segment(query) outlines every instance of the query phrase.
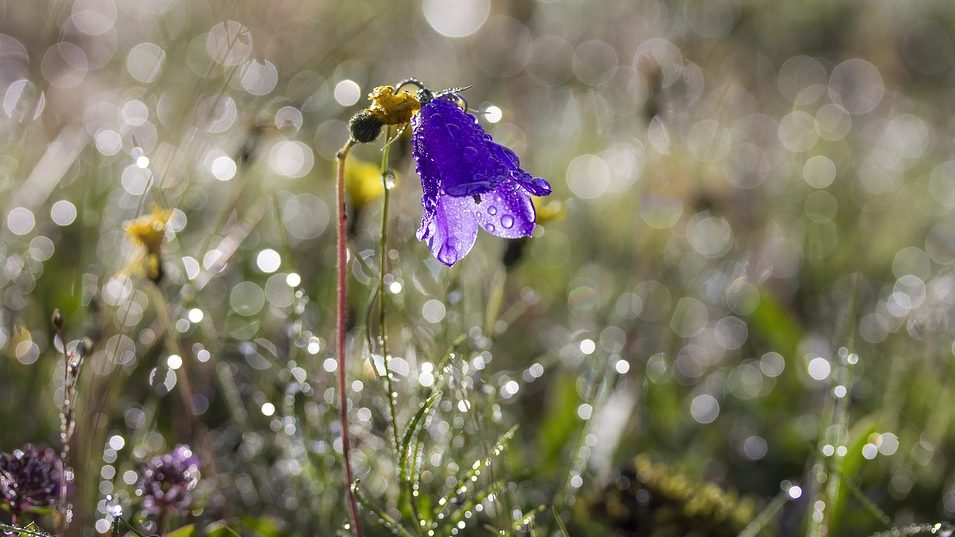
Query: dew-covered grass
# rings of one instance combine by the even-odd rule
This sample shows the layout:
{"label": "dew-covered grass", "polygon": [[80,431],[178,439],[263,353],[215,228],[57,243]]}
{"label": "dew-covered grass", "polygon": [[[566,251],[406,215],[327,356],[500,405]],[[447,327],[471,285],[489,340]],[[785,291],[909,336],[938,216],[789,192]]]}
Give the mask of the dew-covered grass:
{"label": "dew-covered grass", "polygon": [[[618,2],[447,0],[351,1],[38,0],[0,3],[0,527],[8,535],[328,536],[603,535],[642,537],[952,535],[955,514],[955,367],[952,313],[955,303],[955,163],[951,156],[955,20],[945,2],[755,2],[739,0]],[[465,257],[448,268],[415,236],[424,211],[408,117],[387,125],[371,143],[349,144],[349,119],[370,106],[367,93],[413,76],[435,91],[456,87],[481,127],[520,157],[520,167],[552,184],[553,194],[535,199],[537,225],[531,238],[504,239],[483,230]],[[338,240],[344,240],[344,303],[338,284]],[[347,223],[337,219],[339,181],[344,190]]]}

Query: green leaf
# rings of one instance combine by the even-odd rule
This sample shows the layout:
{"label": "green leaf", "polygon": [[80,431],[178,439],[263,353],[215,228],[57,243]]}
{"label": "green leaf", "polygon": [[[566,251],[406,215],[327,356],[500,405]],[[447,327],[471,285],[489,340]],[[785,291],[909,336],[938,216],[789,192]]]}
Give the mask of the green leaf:
{"label": "green leaf", "polygon": [[483,470],[491,465],[494,460],[505,450],[509,442],[513,437],[519,427],[515,425],[502,435],[484,458],[476,461],[472,464],[471,469],[460,477],[451,491],[440,499],[434,513],[434,518],[443,518],[443,512],[447,506],[455,505],[462,503],[465,496],[472,487],[472,484],[477,481]]}
{"label": "green leaf", "polygon": [[34,522],[30,522],[26,527],[19,528],[19,537],[31,537],[48,536],[49,534],[42,532],[38,526]]}
{"label": "green leaf", "polygon": [[[852,491],[846,480],[851,479],[858,473],[864,461],[862,454],[862,448],[868,441],[869,436],[876,431],[878,421],[877,416],[873,415],[859,419],[849,432],[846,455],[840,460],[833,460],[833,473],[838,474],[840,480],[838,492],[835,498],[830,498],[830,505],[826,507],[830,512],[830,526],[834,535],[840,534],[839,530],[842,512],[848,496]],[[863,503],[864,507],[869,508],[867,504]],[[881,523],[881,516],[877,516]]]}
{"label": "green leaf", "polygon": [[188,524],[165,534],[165,537],[194,537],[196,533],[195,530],[194,524]]}
{"label": "green leaf", "polygon": [[240,518],[240,524],[245,528],[254,532],[262,537],[279,537],[282,535],[281,522],[271,517],[264,516],[260,517],[245,516]]}
{"label": "green leaf", "polygon": [[414,517],[415,510],[412,502],[413,476],[416,480],[416,468],[412,469],[409,460],[416,466],[417,459],[411,451],[417,451],[419,443],[415,441],[424,425],[428,414],[441,396],[441,392],[437,391],[432,394],[422,405],[412,418],[403,436],[400,447],[399,470],[399,485],[400,491],[399,504],[405,516]]}
{"label": "green leaf", "polygon": [[352,486],[352,492],[358,500],[361,505],[376,515],[381,523],[393,533],[402,537],[414,537],[414,535],[410,532],[399,522],[384,512],[385,511],[372,503],[362,492],[359,486],[359,482],[357,479]]}
{"label": "green leaf", "polygon": [[222,521],[217,521],[209,525],[206,529],[205,535],[208,537],[241,537],[238,533],[229,527]]}
{"label": "green leaf", "polygon": [[560,515],[556,506],[552,505],[552,510],[557,523],[560,530],[563,534],[563,537],[570,537],[570,534]]}

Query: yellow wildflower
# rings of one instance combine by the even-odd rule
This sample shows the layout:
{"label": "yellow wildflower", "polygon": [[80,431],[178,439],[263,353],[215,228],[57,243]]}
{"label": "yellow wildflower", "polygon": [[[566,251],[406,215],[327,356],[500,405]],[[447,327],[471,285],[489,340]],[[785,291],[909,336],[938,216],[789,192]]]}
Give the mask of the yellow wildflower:
{"label": "yellow wildflower", "polygon": [[386,125],[401,125],[409,122],[414,114],[420,109],[420,103],[414,94],[403,91],[396,93],[393,86],[378,86],[367,96],[373,103],[366,109],[371,115]]}
{"label": "yellow wildflower", "polygon": [[368,162],[356,160],[346,169],[346,190],[354,207],[359,210],[370,202],[381,197],[385,192],[379,165]]}
{"label": "yellow wildflower", "polygon": [[561,220],[566,216],[566,212],[561,202],[555,200],[544,204],[541,198],[533,197],[532,200],[536,210],[536,220],[537,224],[543,224],[550,222]]}
{"label": "yellow wildflower", "polygon": [[146,251],[140,256],[147,276],[151,281],[158,282],[163,274],[161,264],[161,247],[164,237],[167,223],[172,213],[170,209],[162,209],[154,206],[151,212],[124,224],[124,230],[134,243],[142,247]]}

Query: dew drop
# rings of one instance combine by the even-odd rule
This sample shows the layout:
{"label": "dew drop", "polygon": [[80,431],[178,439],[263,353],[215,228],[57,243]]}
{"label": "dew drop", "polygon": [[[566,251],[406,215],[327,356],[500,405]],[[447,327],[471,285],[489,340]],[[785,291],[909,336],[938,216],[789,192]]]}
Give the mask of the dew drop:
{"label": "dew drop", "polygon": [[496,229],[494,225],[492,224],[488,224],[487,229],[488,232],[493,233],[494,233],[495,229]]}
{"label": "dew drop", "polygon": [[504,228],[509,229],[513,227],[514,223],[514,218],[509,215],[505,215],[501,217],[501,224]]}
{"label": "dew drop", "polygon": [[497,214],[497,210],[496,206],[492,206],[489,206],[487,210],[488,214],[492,215],[496,215]]}

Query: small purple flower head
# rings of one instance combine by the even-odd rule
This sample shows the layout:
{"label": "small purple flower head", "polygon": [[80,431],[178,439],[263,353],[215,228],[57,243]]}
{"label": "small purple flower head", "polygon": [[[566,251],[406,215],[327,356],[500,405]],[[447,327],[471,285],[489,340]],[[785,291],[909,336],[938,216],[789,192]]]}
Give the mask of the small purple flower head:
{"label": "small purple flower head", "polygon": [[192,501],[191,492],[199,481],[199,461],[190,448],[183,445],[177,445],[171,453],[155,457],[146,464],[137,492],[143,496],[143,509],[152,515],[182,511],[188,508]]}
{"label": "small purple flower head", "polygon": [[15,450],[12,454],[0,453],[0,500],[9,505],[13,513],[20,514],[36,506],[48,506],[55,502],[59,496],[63,473],[61,461],[53,449],[36,447],[31,444],[25,444],[22,449]]}
{"label": "small purple flower head", "polygon": [[451,266],[465,256],[474,244],[479,226],[494,235],[505,238],[528,237],[534,232],[536,216],[531,196],[543,196],[550,194],[551,186],[546,180],[534,177],[520,167],[519,159],[513,151],[494,142],[478,123],[475,116],[464,111],[450,94],[433,97],[425,92],[420,111],[411,119],[413,154],[422,183],[424,215],[416,236],[427,243],[433,255],[444,264]]}

